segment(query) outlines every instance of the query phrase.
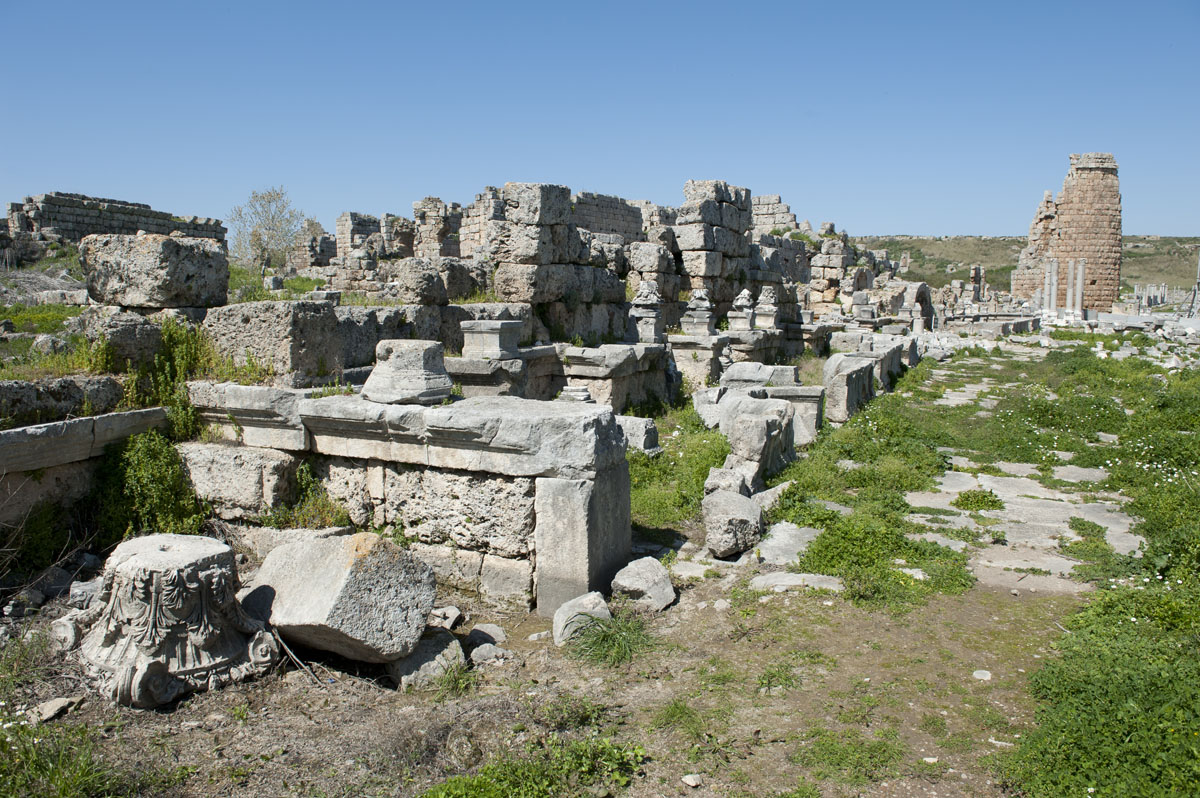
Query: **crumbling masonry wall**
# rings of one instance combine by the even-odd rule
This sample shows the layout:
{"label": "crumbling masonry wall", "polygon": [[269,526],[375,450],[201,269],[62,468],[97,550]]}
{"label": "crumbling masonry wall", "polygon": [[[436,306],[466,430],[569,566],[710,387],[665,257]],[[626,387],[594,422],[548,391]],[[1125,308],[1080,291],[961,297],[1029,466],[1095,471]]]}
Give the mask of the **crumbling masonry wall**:
{"label": "crumbling masonry wall", "polygon": [[[1070,155],[1070,168],[1056,202],[1048,191],[1037,208],[1030,230],[1027,246],[1020,254],[1017,268],[1012,274],[1011,293],[1020,299],[1031,299],[1042,286],[1046,263],[1055,258],[1064,270],[1070,262],[1087,259],[1082,308],[1107,311],[1118,298],[1122,250],[1121,198],[1118,177],[1118,165],[1111,153],[1086,153]],[[1067,305],[1067,281],[1059,279],[1055,306],[1061,308]]]}
{"label": "crumbling masonry wall", "polygon": [[211,238],[225,243],[226,229],[220,220],[203,217],[178,217],[166,212],[153,210],[149,205],[61,192],[52,192],[23,198],[22,203],[9,203],[7,211],[8,233],[14,238],[40,238],[45,240],[77,243],[89,234],[135,234],[140,231],[166,235],[178,231],[189,237]]}

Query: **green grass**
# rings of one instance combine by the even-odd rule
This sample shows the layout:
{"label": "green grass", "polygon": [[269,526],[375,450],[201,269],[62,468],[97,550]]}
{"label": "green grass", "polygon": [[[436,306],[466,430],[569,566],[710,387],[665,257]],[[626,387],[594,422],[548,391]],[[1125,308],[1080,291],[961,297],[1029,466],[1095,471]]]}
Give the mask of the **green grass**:
{"label": "green grass", "polygon": [[730,450],[728,443],[718,430],[708,430],[690,405],[682,408],[672,408],[656,418],[662,452],[652,458],[640,451],[631,450],[627,454],[630,469],[632,518],[635,524],[652,528],[678,529],[687,522],[698,518],[703,496],[703,486],[711,467],[721,467]]}
{"label": "green grass", "polygon": [[84,308],[79,306],[54,305],[30,305],[16,304],[8,307],[0,307],[0,319],[6,319],[13,322],[17,332],[32,333],[57,333],[61,334],[64,322],[81,314]]}
{"label": "green grass", "polygon": [[452,665],[435,679],[435,700],[440,702],[451,699],[463,697],[475,691],[478,685],[479,679],[478,674],[474,671],[464,662],[457,662]]}
{"label": "green grass", "polygon": [[629,785],[639,772],[646,753],[639,747],[614,743],[608,739],[565,740],[553,734],[545,740],[529,744],[523,757],[510,754],[497,756],[473,775],[454,777],[422,793],[422,798],[551,798],[593,795],[609,795]]}
{"label": "green grass", "polygon": [[880,781],[899,772],[897,766],[904,756],[905,748],[889,735],[866,736],[859,728],[851,728],[836,732],[818,727],[810,730],[808,737],[789,758],[794,763],[809,770],[816,779],[827,779],[850,786],[860,786]]}
{"label": "green grass", "polygon": [[[1200,373],[1190,370],[1167,376],[1135,357],[1123,361],[1099,360],[1083,349],[1048,354],[1045,364],[1055,370],[1039,377],[1062,397],[1087,399],[1095,409],[1109,403],[1136,411],[1131,415],[1101,412],[1071,420],[1069,411],[1045,418],[1081,466],[1105,466],[1111,474],[1107,482],[1130,499],[1123,509],[1137,519],[1131,531],[1147,539],[1141,559],[1117,557],[1106,544],[1102,527],[1076,517],[1069,525],[1083,540],[1062,545],[1065,553],[1087,561],[1074,572],[1100,585],[1087,608],[1064,622],[1069,631],[1056,642],[1060,653],[1031,678],[1031,691],[1039,701],[1036,729],[1024,735],[1016,752],[1002,758],[999,769],[1010,788],[1032,795],[1087,794],[1133,796],[1200,794],[1200,661],[1193,655],[1200,630],[1200,444],[1194,431],[1200,427]],[[1086,445],[1097,430],[1119,434],[1118,443],[1104,446]]]}
{"label": "green grass", "polygon": [[955,508],[971,511],[996,510],[1004,509],[1004,503],[991,489],[971,489],[960,492],[950,503]]}
{"label": "green grass", "polygon": [[654,646],[654,639],[647,628],[645,619],[633,610],[618,604],[613,607],[611,618],[588,616],[581,620],[567,645],[567,652],[572,656],[586,662],[612,667],[629,662],[636,656]]}
{"label": "green grass", "polygon": [[33,685],[50,677],[58,665],[48,634],[35,631],[27,640],[17,628],[18,634],[0,644],[0,751],[0,798],[26,798],[30,796],[55,796],[61,798],[88,798],[92,796],[130,796],[152,793],[179,783],[186,774],[185,770],[169,773],[152,770],[135,773],[119,769],[99,755],[93,732],[87,727],[61,721],[32,726],[23,714],[17,713],[16,706],[34,701]]}
{"label": "green grass", "polygon": [[682,698],[675,698],[655,712],[651,722],[651,727],[655,729],[673,729],[692,741],[699,741],[703,739],[707,726],[703,715]]}
{"label": "green grass", "polygon": [[310,464],[306,462],[301,464],[297,470],[297,499],[295,503],[282,505],[274,508],[260,520],[262,525],[278,528],[296,528],[315,529],[338,526],[347,526],[351,524],[349,513],[340,503],[330,497],[324,487],[314,473]]}

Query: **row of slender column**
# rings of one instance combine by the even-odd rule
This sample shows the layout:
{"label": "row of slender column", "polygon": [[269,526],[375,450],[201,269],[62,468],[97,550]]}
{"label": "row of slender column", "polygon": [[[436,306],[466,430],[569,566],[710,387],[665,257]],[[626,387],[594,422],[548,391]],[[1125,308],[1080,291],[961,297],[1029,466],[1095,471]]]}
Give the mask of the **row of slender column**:
{"label": "row of slender column", "polygon": [[[1066,272],[1066,283],[1064,311],[1066,315],[1083,316],[1084,289],[1086,273],[1086,258],[1068,261]],[[1043,299],[1042,306],[1046,313],[1056,315],[1058,310],[1058,299],[1060,275],[1058,258],[1045,260],[1042,294]]]}

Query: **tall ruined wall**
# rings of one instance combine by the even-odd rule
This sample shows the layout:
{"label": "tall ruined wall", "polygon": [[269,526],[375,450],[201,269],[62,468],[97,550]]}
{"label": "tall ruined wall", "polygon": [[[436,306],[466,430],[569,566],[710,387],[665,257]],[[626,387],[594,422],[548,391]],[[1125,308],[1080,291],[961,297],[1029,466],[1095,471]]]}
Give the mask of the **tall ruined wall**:
{"label": "tall ruined wall", "polygon": [[344,258],[353,249],[360,247],[369,236],[381,230],[380,220],[374,216],[353,212],[345,212],[338,217],[335,223],[336,243],[336,253],[338,258]]}
{"label": "tall ruined wall", "polygon": [[165,212],[152,209],[149,205],[61,192],[53,192],[24,198],[23,203],[9,203],[7,212],[8,230],[12,238],[34,237],[78,243],[86,235],[99,233],[118,234],[135,234],[139,231],[166,235],[178,231],[190,236],[214,239],[225,243],[226,229],[220,220],[206,217],[177,217]]}
{"label": "tall ruined wall", "polygon": [[[1049,257],[1058,259],[1060,265],[1086,257],[1083,308],[1109,310],[1118,297],[1122,251],[1121,201],[1115,157],[1107,153],[1071,154],[1071,167],[1057,201],[1057,234],[1050,242]],[[1066,279],[1059,280],[1059,307],[1065,306]]]}
{"label": "tall ruined wall", "polygon": [[646,240],[643,230],[643,221],[640,207],[619,197],[582,192],[572,196],[572,221],[577,227],[596,233],[607,233],[621,235],[627,243]]}
{"label": "tall ruined wall", "polygon": [[[1057,201],[1047,191],[1032,220],[1027,246],[1020,253],[1017,269],[1012,273],[1011,293],[1018,298],[1031,299],[1042,286],[1045,262],[1056,258],[1063,270],[1069,262],[1086,259],[1083,308],[1108,311],[1118,296],[1122,248],[1121,204],[1117,163],[1111,153],[1087,153],[1070,155],[1070,168]],[[1065,307],[1067,286],[1065,279],[1059,279],[1056,307]]]}
{"label": "tall ruined wall", "polygon": [[753,230],[756,235],[768,234],[775,229],[798,229],[796,216],[791,210],[788,204],[783,203],[780,195],[757,195],[752,198],[753,206]]}

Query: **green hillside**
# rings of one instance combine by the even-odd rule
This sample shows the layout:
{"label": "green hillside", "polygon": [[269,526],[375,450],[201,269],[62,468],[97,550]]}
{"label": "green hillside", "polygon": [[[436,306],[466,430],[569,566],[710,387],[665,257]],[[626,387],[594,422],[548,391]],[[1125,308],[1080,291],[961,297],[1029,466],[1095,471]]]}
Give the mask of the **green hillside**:
{"label": "green hillside", "polygon": [[[968,279],[970,264],[979,263],[986,269],[988,283],[1005,290],[1009,283],[1008,275],[1016,265],[1018,254],[1027,241],[1025,237],[962,236],[928,237],[897,236],[863,236],[853,239],[857,247],[869,249],[886,249],[892,259],[899,260],[903,252],[909,252],[911,268],[907,278],[926,282],[939,288],[954,279]],[[1128,235],[1123,237],[1122,287],[1131,288],[1134,283],[1167,283],[1175,287],[1190,288],[1196,279],[1200,237],[1183,237]]]}

